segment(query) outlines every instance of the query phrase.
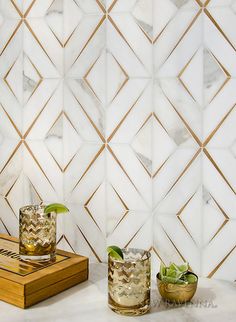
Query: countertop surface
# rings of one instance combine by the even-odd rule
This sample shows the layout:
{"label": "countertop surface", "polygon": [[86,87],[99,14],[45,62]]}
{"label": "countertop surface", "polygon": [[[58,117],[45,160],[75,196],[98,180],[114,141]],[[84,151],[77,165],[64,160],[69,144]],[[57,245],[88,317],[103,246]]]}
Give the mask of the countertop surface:
{"label": "countertop surface", "polygon": [[28,309],[24,310],[0,301],[0,322],[7,322],[79,322],[105,322],[136,321],[155,322],[160,321],[164,322],[168,321],[173,322],[179,321],[184,322],[212,321],[217,322],[227,321],[225,322],[236,321],[236,283],[200,278],[197,292],[191,303],[186,305],[178,306],[169,305],[163,302],[157,292],[155,281],[152,284],[152,307],[150,312],[144,316],[136,317],[126,317],[118,315],[109,309],[107,305],[107,279],[106,274],[107,266],[104,264],[90,264],[90,275],[89,280],[38,304]]}

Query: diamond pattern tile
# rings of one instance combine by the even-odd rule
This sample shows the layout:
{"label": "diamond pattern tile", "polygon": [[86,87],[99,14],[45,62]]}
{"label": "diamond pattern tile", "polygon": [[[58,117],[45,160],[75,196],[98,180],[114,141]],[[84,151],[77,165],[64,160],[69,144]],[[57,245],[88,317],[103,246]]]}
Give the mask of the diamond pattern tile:
{"label": "diamond pattern tile", "polygon": [[235,1],[223,0],[47,0],[0,0],[0,154],[0,232],[18,235],[18,208],[27,203],[52,202],[65,202],[70,209],[70,214],[58,220],[58,246],[67,250],[88,255],[92,261],[106,261],[106,246],[113,243],[122,246],[142,247],[150,250],[153,258],[153,271],[157,271],[161,261],[167,263],[188,261],[194,271],[201,275],[232,280],[236,279],[235,261],[236,157],[235,119],[236,91],[236,70]]}

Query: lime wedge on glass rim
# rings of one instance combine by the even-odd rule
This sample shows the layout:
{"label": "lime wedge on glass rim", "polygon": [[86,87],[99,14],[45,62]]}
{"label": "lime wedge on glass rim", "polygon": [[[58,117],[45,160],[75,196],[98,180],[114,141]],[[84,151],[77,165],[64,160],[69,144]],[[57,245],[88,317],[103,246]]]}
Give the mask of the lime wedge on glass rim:
{"label": "lime wedge on glass rim", "polygon": [[119,260],[123,260],[123,253],[121,249],[117,246],[111,246],[107,247],[108,256],[109,255],[115,259]]}
{"label": "lime wedge on glass rim", "polygon": [[69,210],[65,205],[58,203],[53,203],[51,204],[50,204],[46,206],[45,205],[44,212],[45,214],[53,212],[60,213],[65,213],[69,211]]}

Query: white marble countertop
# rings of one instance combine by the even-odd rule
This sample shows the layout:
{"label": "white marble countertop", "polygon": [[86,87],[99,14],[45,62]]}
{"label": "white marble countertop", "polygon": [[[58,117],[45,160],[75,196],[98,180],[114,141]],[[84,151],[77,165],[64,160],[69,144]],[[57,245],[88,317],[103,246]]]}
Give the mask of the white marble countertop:
{"label": "white marble countertop", "polygon": [[106,274],[107,266],[104,264],[90,264],[90,275],[89,280],[38,304],[28,309],[24,310],[0,301],[0,321],[3,322],[90,322],[107,322],[136,321],[155,322],[159,321],[166,322],[194,322],[203,321],[236,322],[236,284],[223,281],[211,280],[203,278],[199,279],[199,284],[197,292],[191,304],[175,307],[166,304],[161,301],[156,289],[155,280],[152,284],[152,309],[148,314],[138,317],[126,317],[118,315],[109,309],[107,305],[107,281]]}

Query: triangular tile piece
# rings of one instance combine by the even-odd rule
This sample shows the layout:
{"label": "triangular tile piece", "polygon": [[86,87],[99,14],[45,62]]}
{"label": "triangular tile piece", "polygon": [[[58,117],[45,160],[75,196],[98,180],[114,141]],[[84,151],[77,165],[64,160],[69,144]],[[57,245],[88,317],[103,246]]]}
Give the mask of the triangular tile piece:
{"label": "triangular tile piece", "polygon": [[117,60],[112,54],[108,52],[107,57],[107,76],[108,80],[107,85],[107,90],[108,102],[110,102],[115,99],[115,98],[124,86],[128,79],[128,76],[124,69]]}
{"label": "triangular tile piece", "polygon": [[179,75],[179,77],[195,100],[202,106],[203,102],[202,83],[203,85],[203,50],[201,47],[193,56],[188,62]]}
{"label": "triangular tile piece", "polygon": [[31,61],[28,56],[24,54],[23,57],[23,90],[24,104],[26,104],[37,88],[40,84],[42,80],[42,78],[39,72]]}
{"label": "triangular tile piece", "polygon": [[204,49],[203,55],[204,65],[203,70],[204,68],[204,101],[206,106],[218,93],[227,79],[228,76],[226,71],[224,71],[222,67],[218,61],[216,59],[211,52],[206,49]]}
{"label": "triangular tile piece", "polygon": [[136,22],[148,38],[152,41],[153,35],[152,16],[153,15],[152,10],[152,0],[138,0],[135,5],[132,11],[132,14]]}
{"label": "triangular tile piece", "polygon": [[82,144],[82,140],[69,119],[62,113],[57,119],[48,132],[45,138],[45,142],[48,149],[51,154],[61,169],[64,170],[65,168],[74,156]]}

